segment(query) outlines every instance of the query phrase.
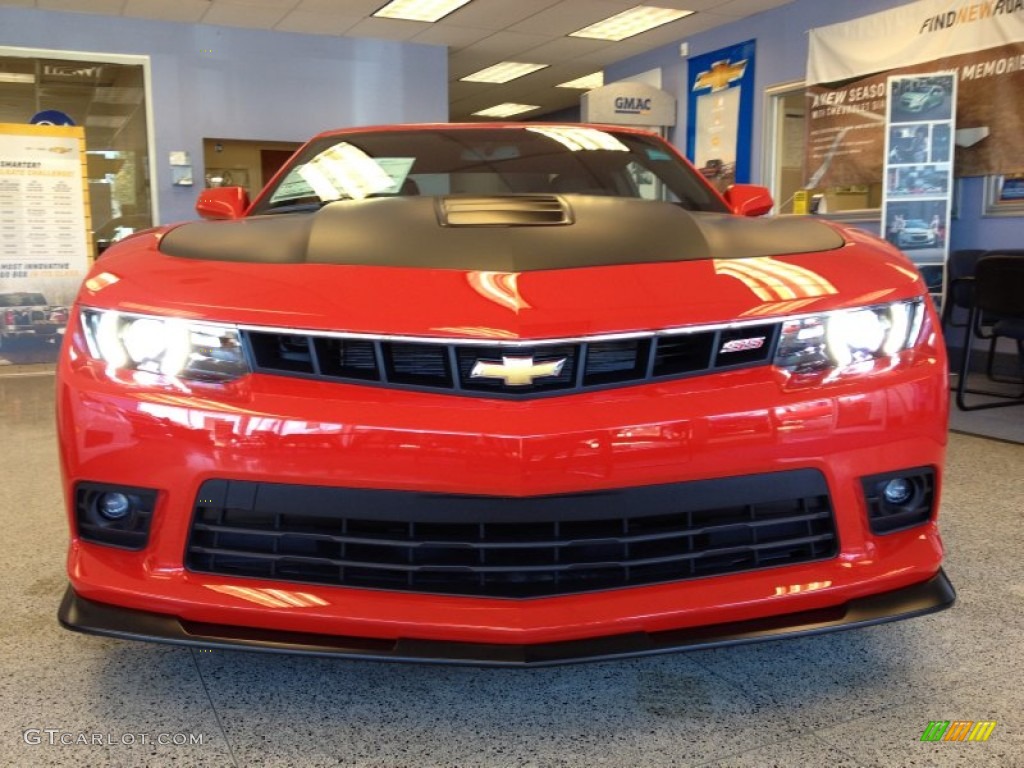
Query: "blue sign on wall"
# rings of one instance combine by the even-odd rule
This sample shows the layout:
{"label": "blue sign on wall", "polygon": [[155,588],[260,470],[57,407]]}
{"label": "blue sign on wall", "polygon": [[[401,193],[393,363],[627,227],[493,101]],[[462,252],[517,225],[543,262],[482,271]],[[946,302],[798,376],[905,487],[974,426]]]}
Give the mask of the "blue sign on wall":
{"label": "blue sign on wall", "polygon": [[37,113],[30,119],[30,124],[39,125],[70,126],[75,126],[74,120],[67,114],[58,110],[45,110]]}
{"label": "blue sign on wall", "polygon": [[755,40],[749,41],[691,58],[688,62],[687,156],[716,187],[723,189],[735,182],[750,182],[751,139],[754,93]]}

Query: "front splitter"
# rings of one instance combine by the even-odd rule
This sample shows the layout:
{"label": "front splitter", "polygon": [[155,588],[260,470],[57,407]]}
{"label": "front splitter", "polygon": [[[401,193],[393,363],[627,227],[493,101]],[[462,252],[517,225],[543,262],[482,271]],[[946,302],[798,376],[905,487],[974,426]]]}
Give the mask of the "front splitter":
{"label": "front splitter", "polygon": [[852,600],[840,606],[746,621],[648,633],[641,632],[586,639],[526,645],[453,642],[404,638],[393,640],[301,633],[183,621],[173,616],[129,609],[84,599],[68,586],[57,616],[66,629],[110,637],[223,650],[244,650],[400,662],[519,667],[534,667],[605,660],[718,647],[855,628],[929,614],[952,606],[956,592],[942,569],[930,580],[893,591]]}

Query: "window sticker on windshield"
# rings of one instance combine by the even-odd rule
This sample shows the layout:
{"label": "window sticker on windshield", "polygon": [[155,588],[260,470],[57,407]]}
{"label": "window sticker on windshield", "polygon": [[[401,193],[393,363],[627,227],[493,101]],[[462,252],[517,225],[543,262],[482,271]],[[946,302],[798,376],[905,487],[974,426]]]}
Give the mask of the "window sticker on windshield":
{"label": "window sticker on windshield", "polygon": [[670,155],[666,152],[659,149],[647,148],[646,153],[649,159],[655,161],[667,161],[671,159]]}
{"label": "window sticker on windshield", "polygon": [[415,158],[409,157],[398,157],[394,158],[382,157],[374,158],[379,167],[390,177],[392,181],[391,185],[387,188],[380,190],[381,194],[398,194],[400,191],[415,161]]}
{"label": "window sticker on windshield", "polygon": [[297,171],[293,169],[279,185],[271,197],[271,202],[276,202],[299,199],[308,196],[312,194],[312,190],[309,184],[304,181]]}
{"label": "window sticker on windshield", "polygon": [[380,167],[379,163],[357,147],[346,142],[341,142],[322,152],[297,171],[323,202],[342,199],[362,199],[370,195],[386,192],[393,182],[390,176]]}

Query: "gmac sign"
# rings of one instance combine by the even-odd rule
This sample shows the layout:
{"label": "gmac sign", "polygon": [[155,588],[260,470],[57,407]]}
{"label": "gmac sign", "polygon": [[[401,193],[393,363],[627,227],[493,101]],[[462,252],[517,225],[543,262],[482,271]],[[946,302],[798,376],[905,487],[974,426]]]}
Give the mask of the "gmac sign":
{"label": "gmac sign", "polygon": [[624,125],[650,127],[662,127],[674,125],[676,120],[676,100],[669,94],[646,84],[634,82],[617,82],[585,93],[580,101],[583,122],[616,125]]}

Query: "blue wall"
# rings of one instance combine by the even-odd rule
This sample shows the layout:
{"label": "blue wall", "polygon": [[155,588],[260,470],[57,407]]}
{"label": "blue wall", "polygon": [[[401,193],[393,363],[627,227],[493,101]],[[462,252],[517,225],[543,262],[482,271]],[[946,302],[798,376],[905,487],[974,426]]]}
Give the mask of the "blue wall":
{"label": "blue wall", "polygon": [[[797,0],[789,4],[688,38],[690,57],[706,53],[750,39],[757,40],[755,81],[756,95],[754,113],[752,164],[754,183],[759,181],[762,157],[763,95],[765,87],[805,78],[808,50],[808,30],[853,19],[906,4],[905,0],[861,0],[843,3],[820,0]],[[984,184],[981,178],[963,179],[960,185],[959,217],[952,222],[950,242],[952,248],[969,248],[1024,247],[1024,218],[986,218],[982,217]],[[680,57],[677,42],[608,67],[605,71],[607,83],[655,68],[662,68],[663,88],[678,98],[677,126],[672,139],[677,146],[685,150],[686,103],[685,92],[687,60]]]}
{"label": "blue wall", "polygon": [[386,41],[297,34],[8,8],[0,8],[0,45],[84,52],[150,55],[160,221],[167,222],[194,217],[193,204],[199,187],[172,187],[167,154],[174,149],[190,152],[196,178],[202,178],[203,137],[291,141],[303,141],[321,130],[352,125],[447,121],[447,53],[446,48]]}

